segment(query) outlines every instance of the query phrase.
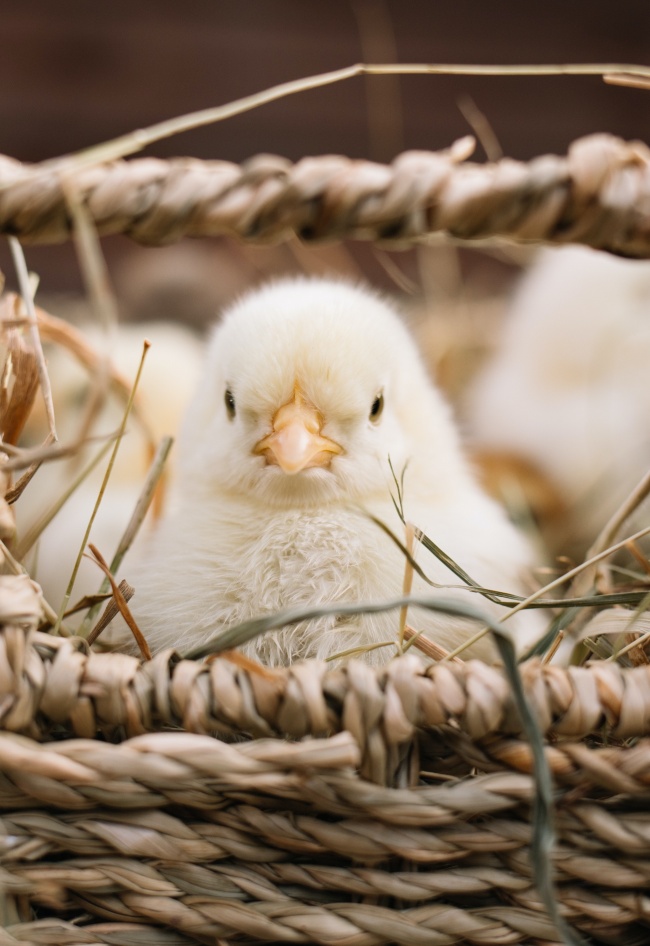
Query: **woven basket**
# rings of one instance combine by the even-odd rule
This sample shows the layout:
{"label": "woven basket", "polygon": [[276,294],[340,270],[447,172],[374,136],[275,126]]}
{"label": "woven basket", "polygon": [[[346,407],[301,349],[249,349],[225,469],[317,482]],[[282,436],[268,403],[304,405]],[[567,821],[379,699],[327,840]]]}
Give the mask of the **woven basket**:
{"label": "woven basket", "polygon": [[[92,653],[83,640],[40,634],[41,598],[25,576],[0,578],[0,905],[3,922],[0,945],[73,944],[319,943],[345,946],[554,943],[562,941],[538,892],[532,864],[533,760],[509,686],[501,671],[477,662],[424,665],[407,655],[378,670],[357,662],[333,671],[315,660],[282,670],[248,670],[224,656],[203,664],[165,651],[146,664],[124,655]],[[460,163],[462,147],[442,154],[404,154],[389,168],[340,158],[312,159],[293,166],[280,159],[260,157],[240,168],[218,162],[140,160],[76,170],[74,185],[101,232],[123,232],[155,244],[187,235],[234,234],[250,239],[347,236],[405,242],[441,230],[466,240],[498,235],[533,241],[579,241],[628,255],[650,256],[650,159],[646,147],[599,136],[576,143],[568,156],[483,166]],[[555,843],[552,854],[560,913],[592,943],[641,944],[650,941],[650,819],[650,666],[627,669],[605,662],[564,670],[530,661],[521,670],[529,703],[546,738],[545,758],[555,780]],[[0,160],[0,230],[30,242],[65,239],[70,229],[60,166],[30,168]]]}

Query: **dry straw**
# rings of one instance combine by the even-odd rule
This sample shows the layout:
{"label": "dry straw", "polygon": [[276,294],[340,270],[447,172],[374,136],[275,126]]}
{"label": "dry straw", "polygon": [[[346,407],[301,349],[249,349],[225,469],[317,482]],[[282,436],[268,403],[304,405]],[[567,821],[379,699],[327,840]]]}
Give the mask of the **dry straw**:
{"label": "dry straw", "polygon": [[[3,499],[0,514],[6,574],[0,578],[0,946],[51,944],[340,943],[352,946],[550,943],[588,941],[630,946],[647,940],[650,665],[599,661],[565,670],[533,659],[517,670],[502,627],[504,670],[452,657],[425,666],[410,653],[377,670],[355,660],[338,669],[313,661],[280,670],[263,668],[223,650],[298,615],[284,615],[216,636],[208,660],[184,659],[169,650],[144,663],[123,654],[100,653],[81,638],[42,633],[56,618],[7,546],[12,534],[11,508]],[[646,81],[648,69],[611,65],[542,67],[359,66],[270,90],[229,106],[177,120],[34,168],[0,159],[0,230],[28,242],[66,240],[73,218],[85,233],[79,244],[92,292],[100,276],[94,233],[123,232],[151,244],[216,233],[254,240],[359,238],[406,244],[440,234],[463,240],[502,238],[528,242],[581,242],[626,255],[650,258],[650,150],[602,134],[574,143],[566,157],[546,156],[531,162],[468,163],[473,143],[467,138],[444,152],[401,154],[390,167],[338,157],[289,162],[265,155],[237,166],[223,162],[120,160],[153,140],[319,85],[373,73],[598,74],[617,82]],[[600,608],[599,624],[577,629],[576,637],[622,631],[620,604],[645,606],[646,586],[595,593],[593,568],[604,558],[645,483],[605,532],[565,598],[554,581],[525,603],[558,611],[551,637],[568,626],[579,608]],[[3,389],[4,479],[9,465],[31,469],[65,449],[47,443],[32,454],[14,445],[22,418]],[[40,322],[26,286],[27,316],[12,310],[9,333],[24,320],[33,336]],[[400,627],[406,647],[418,647],[402,598]],[[21,383],[32,397],[40,365],[38,353]],[[495,590],[473,587],[478,612],[481,593],[521,607]],[[163,461],[160,455],[141,505],[146,506]],[[405,592],[413,569],[407,536]],[[93,294],[109,320],[111,299]],[[16,364],[25,347],[9,335]],[[549,858],[551,816],[554,807],[555,844]],[[459,582],[473,583],[452,561]]]}

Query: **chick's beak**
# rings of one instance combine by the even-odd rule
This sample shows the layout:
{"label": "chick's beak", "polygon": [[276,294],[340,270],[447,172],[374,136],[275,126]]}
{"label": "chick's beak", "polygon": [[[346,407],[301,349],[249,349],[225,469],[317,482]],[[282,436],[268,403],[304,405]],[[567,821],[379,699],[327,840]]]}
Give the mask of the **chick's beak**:
{"label": "chick's beak", "polygon": [[295,474],[305,469],[319,467],[328,467],[333,455],[342,453],[342,447],[334,441],[321,435],[323,419],[319,412],[302,394],[296,386],[292,399],[278,409],[272,419],[272,432],[257,443],[253,449],[253,453],[265,455],[267,464],[277,464],[286,474]]}

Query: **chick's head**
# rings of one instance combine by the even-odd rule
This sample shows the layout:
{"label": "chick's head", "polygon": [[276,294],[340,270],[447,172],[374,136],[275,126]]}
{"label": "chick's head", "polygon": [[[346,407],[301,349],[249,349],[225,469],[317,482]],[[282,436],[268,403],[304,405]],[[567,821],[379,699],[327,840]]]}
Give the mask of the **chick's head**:
{"label": "chick's head", "polygon": [[391,480],[388,460],[398,476],[407,463],[437,467],[434,457],[445,457],[445,471],[458,452],[455,432],[446,404],[430,383],[411,337],[390,305],[369,290],[333,280],[300,278],[275,282],[244,297],[228,311],[212,337],[207,354],[207,366],[181,436],[180,461],[187,483],[206,492],[228,493],[277,506],[313,505],[339,501],[359,501],[387,495]]}

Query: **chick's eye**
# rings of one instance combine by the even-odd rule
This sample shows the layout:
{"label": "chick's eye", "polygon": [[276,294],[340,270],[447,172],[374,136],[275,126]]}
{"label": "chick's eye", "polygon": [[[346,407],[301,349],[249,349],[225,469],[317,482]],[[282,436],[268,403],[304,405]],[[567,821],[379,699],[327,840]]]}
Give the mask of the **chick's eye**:
{"label": "chick's eye", "polygon": [[376,423],[379,419],[383,411],[384,403],[384,397],[381,391],[376,397],[372,404],[369,417],[372,422]]}
{"label": "chick's eye", "polygon": [[231,391],[227,387],[224,397],[224,401],[227,413],[230,419],[234,418],[236,411],[235,404],[235,400],[233,395]]}

